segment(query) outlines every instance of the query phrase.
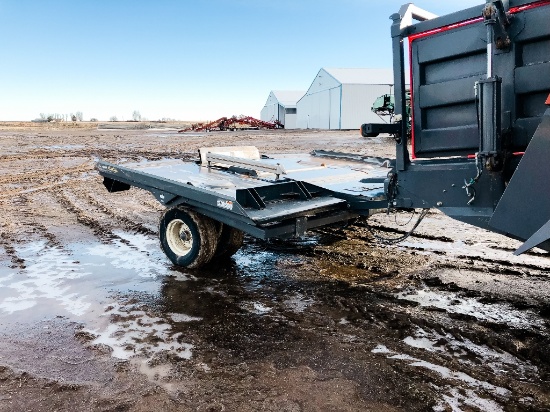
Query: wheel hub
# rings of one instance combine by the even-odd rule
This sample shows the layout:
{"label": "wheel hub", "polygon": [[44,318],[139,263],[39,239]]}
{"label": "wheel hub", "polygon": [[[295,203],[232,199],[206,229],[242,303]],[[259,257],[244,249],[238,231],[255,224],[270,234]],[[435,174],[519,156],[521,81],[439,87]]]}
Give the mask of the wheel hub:
{"label": "wheel hub", "polygon": [[175,254],[179,256],[183,256],[187,255],[191,251],[193,243],[193,237],[190,229],[188,225],[180,219],[175,219],[170,221],[167,227],[166,232],[167,242],[169,247]]}

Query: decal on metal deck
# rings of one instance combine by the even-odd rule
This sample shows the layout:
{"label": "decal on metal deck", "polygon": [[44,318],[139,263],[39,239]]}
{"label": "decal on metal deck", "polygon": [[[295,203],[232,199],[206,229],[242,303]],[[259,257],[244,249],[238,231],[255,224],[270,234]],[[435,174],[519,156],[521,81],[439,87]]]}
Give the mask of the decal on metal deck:
{"label": "decal on metal deck", "polygon": [[99,166],[100,169],[108,171],[112,173],[118,173],[118,169],[112,166],[108,166],[100,165]]}
{"label": "decal on metal deck", "polygon": [[233,208],[233,202],[231,201],[219,199],[217,201],[217,206],[220,208],[227,210],[232,210]]}

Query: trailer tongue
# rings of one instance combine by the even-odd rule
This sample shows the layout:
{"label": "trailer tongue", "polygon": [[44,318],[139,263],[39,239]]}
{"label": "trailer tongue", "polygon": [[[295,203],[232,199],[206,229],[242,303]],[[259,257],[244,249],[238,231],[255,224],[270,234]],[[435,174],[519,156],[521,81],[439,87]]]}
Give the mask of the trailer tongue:
{"label": "trailer tongue", "polygon": [[231,255],[239,249],[243,232],[262,239],[296,237],[303,236],[307,230],[345,221],[360,215],[369,215],[388,206],[383,187],[391,163],[387,159],[367,158],[349,154],[319,151],[308,155],[279,155],[275,157],[260,156],[256,147],[200,148],[198,162],[192,162],[175,159],[120,165],[99,161],[96,166],[110,192],[128,190],[132,185],[149,191],[167,208],[160,221],[159,233],[163,249],[174,264],[191,268],[206,264],[214,257]]}

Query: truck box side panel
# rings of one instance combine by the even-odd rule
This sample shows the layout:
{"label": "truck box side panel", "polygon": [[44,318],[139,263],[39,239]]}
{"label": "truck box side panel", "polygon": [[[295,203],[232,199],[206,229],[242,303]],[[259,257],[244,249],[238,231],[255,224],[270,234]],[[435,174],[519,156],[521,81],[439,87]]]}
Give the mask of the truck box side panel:
{"label": "truck box side panel", "polygon": [[[479,146],[476,101],[474,89],[475,82],[486,77],[487,66],[486,49],[486,27],[480,19],[473,19],[466,24],[460,21],[445,21],[446,26],[432,34],[412,36],[410,51],[411,55],[412,87],[414,118],[413,126],[414,144],[413,152],[416,157],[432,158],[446,156],[464,156],[475,153]],[[550,3],[541,1],[526,9],[513,9],[512,23],[508,30],[512,43],[508,50],[497,50],[494,59],[494,73],[502,79],[502,128],[511,132],[511,150],[524,151],[535,131],[545,110],[544,103],[550,91]]]}

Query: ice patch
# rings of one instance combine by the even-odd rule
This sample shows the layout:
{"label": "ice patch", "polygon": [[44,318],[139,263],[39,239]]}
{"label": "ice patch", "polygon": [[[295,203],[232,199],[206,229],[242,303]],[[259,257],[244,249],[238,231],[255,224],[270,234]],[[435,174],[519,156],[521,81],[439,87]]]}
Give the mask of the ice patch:
{"label": "ice patch", "polygon": [[193,345],[186,343],[180,343],[182,333],[173,333],[171,325],[164,319],[147,315],[144,311],[123,307],[119,304],[109,305],[104,316],[111,316],[115,321],[111,323],[103,330],[86,330],[97,337],[89,344],[96,345],[103,344],[111,348],[113,357],[121,359],[129,359],[134,356],[141,354],[149,357],[156,353],[167,352],[184,359],[191,359]]}
{"label": "ice patch", "polygon": [[29,309],[35,306],[38,303],[34,300],[22,300],[18,297],[9,297],[4,300],[0,305],[0,309],[2,309],[9,314],[19,311]]}
{"label": "ice patch", "polygon": [[508,352],[503,352],[496,351],[484,345],[478,345],[466,338],[461,337],[458,339],[449,333],[443,334],[433,331],[427,332],[420,328],[418,328],[414,336],[409,336],[404,339],[405,343],[410,346],[432,352],[448,354],[456,358],[461,362],[466,364],[473,365],[469,355],[473,354],[481,360],[482,364],[491,368],[494,373],[500,373],[509,371],[516,373],[525,378],[529,375],[537,375],[539,371],[537,367],[519,359]]}
{"label": "ice patch", "polygon": [[383,353],[387,354],[392,353],[385,345],[378,345],[370,352],[375,353]]}
{"label": "ice patch", "polygon": [[297,313],[302,313],[310,306],[315,302],[312,299],[306,298],[301,294],[298,293],[291,297],[285,300],[283,303],[292,310]]}
{"label": "ice patch", "polygon": [[[441,375],[441,377],[445,379],[461,381],[471,387],[479,389],[483,389],[489,392],[502,397],[509,397],[511,392],[507,389],[493,385],[487,382],[476,379],[465,373],[453,371],[446,367],[421,360],[410,358],[414,361],[410,365],[412,366],[425,368],[435,372]],[[394,358],[393,356],[389,358]]]}
{"label": "ice patch", "polygon": [[9,281],[10,282],[13,279],[15,275],[12,273],[4,275],[1,277],[0,278],[0,287],[5,287]]}
{"label": "ice patch", "polygon": [[268,307],[267,307],[262,304],[258,302],[254,302],[253,305],[253,312],[259,314],[264,314],[269,312],[273,309]]}
{"label": "ice patch", "polygon": [[452,412],[463,412],[464,410],[463,405],[477,408],[482,411],[487,412],[501,412],[505,410],[498,404],[489,399],[479,397],[472,389],[466,389],[462,394],[458,388],[446,387],[447,394],[442,396],[443,401],[434,407],[434,412],[444,412],[448,411],[447,406],[450,407]]}
{"label": "ice patch", "polygon": [[255,314],[262,315],[266,314],[272,311],[272,308],[266,306],[259,302],[247,302],[247,303],[240,304],[242,308],[250,312]]}
{"label": "ice patch", "polygon": [[187,322],[200,321],[204,318],[199,317],[195,317],[184,314],[176,313],[172,313],[168,314],[174,322]]}
{"label": "ice patch", "polygon": [[[433,409],[436,411],[445,411],[447,406],[454,411],[462,411],[462,405],[475,406],[480,408],[481,410],[495,412],[504,410],[499,404],[491,400],[480,397],[475,391],[483,391],[497,397],[504,399],[508,399],[512,393],[508,389],[496,386],[488,382],[476,379],[466,373],[453,371],[446,367],[422,360],[406,354],[402,354],[389,350],[385,345],[379,345],[370,352],[385,354],[390,359],[405,361],[411,366],[427,369],[438,374],[444,379],[454,382],[453,386],[449,385],[445,387],[445,391],[441,390],[442,394],[442,401]],[[456,388],[457,384],[466,386],[466,388]]]}
{"label": "ice patch", "polygon": [[18,253],[27,263],[26,268],[19,270],[18,275],[11,275],[7,278],[2,278],[2,287],[9,289],[16,295],[7,297],[0,301],[0,310],[10,314],[15,312],[29,309],[37,305],[39,300],[48,299],[56,301],[66,310],[72,314],[78,316],[84,315],[91,304],[85,301],[85,297],[77,293],[70,293],[71,286],[67,282],[91,275],[91,272],[84,272],[79,264],[71,259],[67,252],[61,249],[48,247],[45,241],[35,241],[21,248]]}
{"label": "ice patch", "polygon": [[423,289],[412,292],[401,292],[396,294],[397,298],[415,302],[425,307],[434,307],[445,310],[452,313],[457,313],[476,317],[477,319],[512,325],[519,328],[531,329],[533,325],[544,327],[544,322],[532,312],[526,310],[522,311],[513,308],[512,306],[504,304],[488,304],[482,303],[474,298],[461,298],[456,293]]}

